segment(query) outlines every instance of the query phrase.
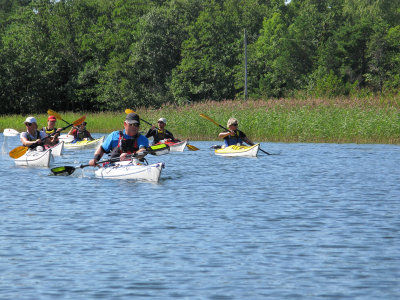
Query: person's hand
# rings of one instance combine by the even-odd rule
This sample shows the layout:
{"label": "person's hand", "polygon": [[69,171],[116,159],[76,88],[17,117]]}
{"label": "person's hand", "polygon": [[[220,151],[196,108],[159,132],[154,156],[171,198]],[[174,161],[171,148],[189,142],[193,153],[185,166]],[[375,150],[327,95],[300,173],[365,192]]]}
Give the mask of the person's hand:
{"label": "person's hand", "polygon": [[120,161],[126,160],[126,158],[128,154],[126,153],[122,153],[120,156]]}
{"label": "person's hand", "polygon": [[89,161],[89,165],[95,167],[96,166],[96,162],[98,162],[94,159],[93,159]]}
{"label": "person's hand", "polygon": [[156,126],[154,125],[152,125],[151,130],[154,130]]}

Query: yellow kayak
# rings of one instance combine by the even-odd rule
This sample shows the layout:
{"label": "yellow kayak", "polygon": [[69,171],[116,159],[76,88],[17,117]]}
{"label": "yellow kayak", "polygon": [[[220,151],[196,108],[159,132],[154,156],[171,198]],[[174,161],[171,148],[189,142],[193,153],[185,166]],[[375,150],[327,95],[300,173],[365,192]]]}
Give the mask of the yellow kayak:
{"label": "yellow kayak", "polygon": [[256,144],[252,146],[243,146],[233,145],[215,150],[215,154],[220,156],[239,157],[256,157],[258,153],[260,145],[261,144]]}
{"label": "yellow kayak", "polygon": [[103,143],[105,136],[103,136],[97,139],[91,140],[89,140],[85,139],[81,141],[73,142],[68,142],[64,143],[64,147],[68,149],[85,149],[96,148]]}

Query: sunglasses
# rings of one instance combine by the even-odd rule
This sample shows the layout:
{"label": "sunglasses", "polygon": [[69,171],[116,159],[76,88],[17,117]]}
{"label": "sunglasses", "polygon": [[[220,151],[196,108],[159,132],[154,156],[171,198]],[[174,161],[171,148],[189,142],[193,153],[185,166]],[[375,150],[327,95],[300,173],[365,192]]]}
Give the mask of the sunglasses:
{"label": "sunglasses", "polygon": [[132,126],[139,127],[139,124],[137,123],[128,123],[129,126]]}
{"label": "sunglasses", "polygon": [[233,123],[235,124],[230,124],[233,126],[238,126],[238,123]]}
{"label": "sunglasses", "polygon": [[26,126],[31,126],[33,124],[31,123],[25,123]]}

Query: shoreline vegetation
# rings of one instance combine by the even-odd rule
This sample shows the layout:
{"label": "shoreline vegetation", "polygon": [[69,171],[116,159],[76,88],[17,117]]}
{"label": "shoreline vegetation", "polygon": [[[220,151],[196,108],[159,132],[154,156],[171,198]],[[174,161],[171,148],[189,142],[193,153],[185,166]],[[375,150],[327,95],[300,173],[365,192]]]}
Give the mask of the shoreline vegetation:
{"label": "shoreline vegetation", "polygon": [[[91,133],[108,133],[112,131],[122,129],[122,123],[125,117],[125,109],[129,108],[134,110],[146,121],[156,124],[158,118],[163,117],[167,119],[167,127],[177,138],[195,140],[218,140],[218,133],[223,130],[211,122],[200,117],[200,113],[208,115],[218,123],[225,127],[228,119],[233,116],[239,120],[239,129],[243,131],[255,142],[289,142],[312,143],[361,143],[384,144],[400,144],[400,97],[375,97],[361,98],[340,97],[332,99],[284,99],[207,101],[178,106],[170,104],[157,109],[138,107],[127,107],[118,112],[103,112],[97,113],[85,112],[77,113],[57,111],[63,119],[72,122],[86,114],[87,128]],[[21,131],[25,130],[23,123],[27,115],[2,115],[0,119],[0,126],[1,132],[6,128],[12,128]],[[38,121],[39,129],[47,124],[47,114],[35,115]],[[142,121],[141,131],[146,133],[150,126]],[[61,128],[65,123],[59,120],[56,124]]]}

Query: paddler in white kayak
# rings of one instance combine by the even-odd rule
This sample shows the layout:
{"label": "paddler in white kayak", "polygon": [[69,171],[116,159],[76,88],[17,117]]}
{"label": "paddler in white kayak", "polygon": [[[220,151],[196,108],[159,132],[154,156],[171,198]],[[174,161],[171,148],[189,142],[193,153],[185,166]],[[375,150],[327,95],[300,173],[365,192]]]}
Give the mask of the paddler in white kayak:
{"label": "paddler in white kayak", "polygon": [[219,138],[223,138],[225,143],[225,147],[227,147],[233,145],[242,145],[243,143],[244,142],[250,145],[254,145],[254,143],[248,138],[247,137],[245,133],[239,130],[238,129],[238,120],[234,118],[230,118],[227,123],[227,126],[229,130],[230,131],[226,131],[219,133]]}
{"label": "paddler in white kayak", "polygon": [[161,141],[169,139],[173,142],[179,142],[179,140],[175,139],[172,133],[166,129],[165,128],[167,122],[165,118],[160,118],[157,123],[158,123],[158,127],[157,129],[155,125],[152,125],[152,126],[146,134],[146,138],[153,137],[153,144],[157,144]]}
{"label": "paddler in white kayak", "polygon": [[37,122],[36,118],[32,117],[27,117],[24,123],[26,127],[26,131],[21,133],[20,135],[20,139],[23,145],[24,146],[28,147],[37,151],[42,151],[44,150],[44,146],[45,144],[49,144],[54,142],[54,136],[52,137],[46,138],[47,136],[45,132],[37,130],[38,128]]}
{"label": "paddler in white kayak", "polygon": [[43,132],[47,135],[54,134],[51,139],[49,143],[49,146],[53,146],[59,143],[59,139],[58,138],[60,134],[59,132],[60,132],[62,128],[56,128],[56,117],[52,115],[51,114],[48,118],[48,122],[47,126],[44,127],[40,130]]}
{"label": "paddler in white kayak", "polygon": [[89,161],[89,166],[95,166],[97,161],[98,163],[104,154],[105,153],[110,153],[111,159],[119,157],[121,161],[125,160],[127,155],[131,154],[144,152],[143,155],[144,157],[146,149],[149,145],[149,142],[147,138],[139,133],[140,119],[138,115],[134,113],[129,113],[126,117],[124,124],[124,131],[115,131],[108,135],[101,146],[95,151],[94,158]]}

